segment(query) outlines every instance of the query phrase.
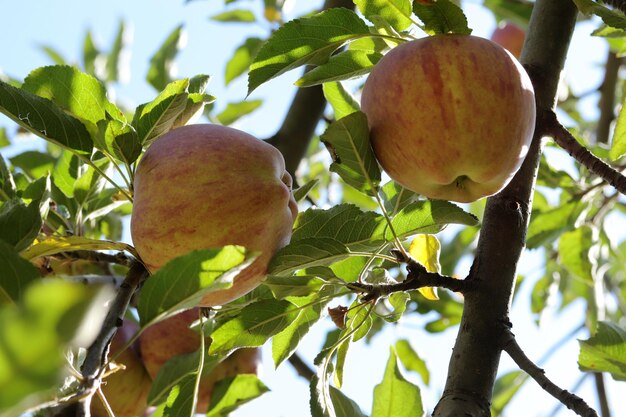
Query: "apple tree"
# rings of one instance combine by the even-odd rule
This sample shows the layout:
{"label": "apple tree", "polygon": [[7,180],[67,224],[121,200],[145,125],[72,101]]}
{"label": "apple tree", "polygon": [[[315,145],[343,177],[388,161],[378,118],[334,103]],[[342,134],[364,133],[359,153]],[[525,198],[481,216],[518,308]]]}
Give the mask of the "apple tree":
{"label": "apple tree", "polygon": [[[606,388],[626,381],[626,237],[614,225],[623,225],[626,208],[626,113],[620,111],[624,83],[620,77],[621,55],[626,48],[626,3],[619,0],[603,3],[590,0],[485,0],[481,6],[498,21],[518,28],[501,34],[498,41],[507,48],[507,34],[525,37],[519,61],[490,42],[477,49],[463,4],[448,0],[328,0],[317,10],[289,19],[283,1],[264,0],[261,14],[244,1],[226,0],[224,12],[212,17],[220,24],[266,21],[266,37],[248,37],[225,64],[225,83],[247,76],[248,95],[279,80],[287,71],[302,71],[287,113],[278,130],[262,144],[240,130],[225,127],[263,106],[254,98],[225,106],[210,93],[208,72],[175,78],[170,70],[180,50],[181,26],[170,32],[151,59],[146,81],[156,90],[152,99],[132,109],[112,99],[125,32],[123,23],[109,52],[98,49],[90,35],[85,37],[82,64],[69,65],[52,49],[46,49],[54,64],[0,80],[0,111],[13,129],[0,129],[0,146],[12,150],[22,134],[41,137],[43,145],[0,160],[0,416],[36,415],[119,416],[226,415],[269,391],[257,372],[259,347],[270,347],[274,366],[293,366],[309,385],[311,416],[366,416],[378,417],[503,415],[524,384],[536,383],[574,416],[615,416]],[[350,347],[375,339],[382,331],[412,317],[422,317],[423,330],[435,334],[451,329],[457,333],[445,379],[439,398],[430,405],[420,394],[432,371],[414,349],[419,343],[410,332],[388,342],[386,366],[370,405],[359,404],[341,390]],[[572,338],[584,329],[577,362],[568,364],[593,380],[598,400],[578,397],[572,383],[542,370],[524,347],[534,342],[512,332],[511,303],[519,286],[531,285],[530,299],[515,298],[515,303],[529,303],[538,323],[543,310],[583,302],[586,310]],[[596,25],[591,36],[602,38],[609,50],[595,115],[581,110],[582,98],[572,94],[562,73],[574,30],[580,22]],[[189,123],[233,138],[204,155],[186,139]],[[390,64],[369,88],[369,74],[407,45],[429,45],[433,52],[405,67],[402,60]],[[150,149],[163,161],[174,162],[141,199],[139,180],[158,168],[140,168]],[[279,206],[264,186],[263,149],[275,152],[270,167],[282,190],[293,186]],[[543,257],[541,278],[529,282],[519,273],[520,256],[529,250]],[[299,354],[304,336],[319,325],[329,328],[315,358]],[[421,185],[432,179],[475,194],[462,198]],[[260,259],[265,260],[252,285],[242,285],[241,276]],[[503,353],[519,368],[509,373],[499,372]],[[482,184],[504,165],[504,173],[495,187]],[[249,148],[238,142],[243,135],[268,148]],[[130,216],[142,239],[127,239]],[[470,40],[452,54],[449,40]],[[489,67],[472,73],[473,64],[486,58]],[[210,303],[220,291],[229,291],[230,299]],[[291,198],[298,202],[299,214],[286,208]],[[201,189],[207,171],[211,173],[211,188]],[[175,143],[159,153],[153,144]],[[275,240],[267,222],[283,233]],[[176,207],[191,207],[200,217]],[[509,72],[497,72],[506,60]]]}

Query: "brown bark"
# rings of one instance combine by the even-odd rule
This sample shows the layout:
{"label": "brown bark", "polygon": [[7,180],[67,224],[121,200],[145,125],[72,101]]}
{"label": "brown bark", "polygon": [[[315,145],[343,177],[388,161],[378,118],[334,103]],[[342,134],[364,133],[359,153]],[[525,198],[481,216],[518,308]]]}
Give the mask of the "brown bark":
{"label": "brown bark", "polygon": [[518,261],[525,244],[525,239],[532,201],[532,197],[541,150],[542,127],[545,114],[553,110],[559,80],[576,20],[577,9],[571,0],[536,0],[521,60],[529,72],[535,89],[538,116],[534,139],[524,163],[512,181],[501,193],[488,199],[476,255],[468,280],[474,281],[476,289],[466,294],[464,312],[451,359],[444,393],[434,412],[434,417],[489,417],[491,397],[502,350],[502,337],[510,329],[509,311]]}

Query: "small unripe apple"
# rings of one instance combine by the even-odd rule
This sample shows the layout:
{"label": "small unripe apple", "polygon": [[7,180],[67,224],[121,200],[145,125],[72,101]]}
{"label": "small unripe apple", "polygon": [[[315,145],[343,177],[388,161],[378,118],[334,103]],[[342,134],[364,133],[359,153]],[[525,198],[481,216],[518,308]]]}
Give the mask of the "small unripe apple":
{"label": "small unripe apple", "polygon": [[131,234],[136,250],[150,271],[154,272],[173,258],[194,250],[231,245],[241,245],[252,251],[261,251],[260,256],[248,267],[236,276],[232,288],[206,294],[199,305],[208,307],[225,304],[247,293],[259,285],[266,273],[268,263],[275,252],[289,242],[293,223],[297,214],[297,206],[291,190],[292,178],[286,170],[283,157],[276,148],[242,131],[218,125],[203,124],[186,126],[175,129],[162,136],[150,146],[138,164],[134,180],[134,200],[131,221]]}
{"label": "small unripe apple", "polygon": [[[162,366],[170,359],[175,356],[194,352],[200,348],[200,334],[188,327],[198,318],[198,309],[191,309],[146,328],[139,338],[139,342],[142,358],[146,368],[151,377],[155,378]],[[201,378],[197,406],[197,412],[202,413],[207,410],[215,384],[222,379],[240,374],[257,374],[261,363],[261,354],[259,348],[244,348],[234,352]]]}
{"label": "small unripe apple", "polygon": [[[116,417],[137,417],[142,416],[147,408],[147,397],[149,393],[152,381],[143,364],[137,351],[138,347],[132,345],[120,352],[130,338],[137,332],[140,327],[126,319],[123,325],[112,339],[108,356],[114,358],[114,362],[119,365],[123,365],[125,369],[120,369],[104,379],[101,388],[103,394]],[[109,416],[100,398],[96,395],[92,398],[91,407],[91,415],[95,417],[105,417]]]}
{"label": "small unripe apple", "polygon": [[520,58],[525,38],[525,31],[514,23],[506,21],[502,21],[492,34],[490,39],[503,47],[513,54],[516,58]]}
{"label": "small unripe apple", "polygon": [[532,84],[523,67],[502,47],[487,39],[462,35],[439,35],[407,42],[393,49],[378,62],[367,79],[362,94],[362,109],[368,117],[372,147],[379,162],[392,179],[405,187],[429,198],[463,202],[469,202],[497,193],[508,183],[519,168],[529,148],[535,124],[535,102]]}

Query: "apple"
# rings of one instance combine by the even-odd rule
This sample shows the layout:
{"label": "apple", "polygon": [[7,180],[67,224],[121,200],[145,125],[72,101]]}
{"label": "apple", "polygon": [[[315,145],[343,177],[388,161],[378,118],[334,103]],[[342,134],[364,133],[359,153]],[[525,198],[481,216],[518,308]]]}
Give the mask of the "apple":
{"label": "apple", "polygon": [[244,246],[249,250],[261,252],[260,256],[248,267],[236,276],[232,287],[207,294],[198,305],[207,307],[225,304],[247,293],[258,286],[266,274],[268,263],[275,252],[289,242],[293,224],[298,211],[292,192],[292,178],[286,170],[283,157],[276,148],[242,131],[218,125],[201,124],[181,127],[170,131],[155,141],[147,150],[137,166],[134,181],[134,200],[131,218],[131,233],[135,248],[148,269],[154,272],[170,260],[191,251],[234,244]]}
{"label": "apple", "polygon": [[[200,334],[188,327],[198,318],[198,309],[191,309],[146,328],[140,336],[139,341],[141,355],[146,368],[151,377],[155,378],[162,366],[170,359],[175,356],[194,352],[200,348]],[[201,379],[198,398],[197,412],[203,413],[207,410],[215,384],[222,379],[240,374],[248,373],[257,374],[259,370],[261,359],[260,348],[246,348],[235,351],[210,371],[204,374]],[[207,340],[207,350],[210,342]]]}
{"label": "apple", "polygon": [[532,84],[523,67],[504,48],[489,40],[467,35],[439,35],[407,42],[394,48],[377,63],[365,83],[361,99],[362,109],[368,118],[372,148],[379,162],[390,177],[403,186],[429,198],[467,203],[496,193],[506,186],[520,166],[529,148],[535,125],[535,102]]}
{"label": "apple", "polygon": [[514,23],[506,21],[502,21],[494,31],[492,34],[490,39],[505,48],[517,58],[520,57],[525,38],[525,31]]}
{"label": "apple", "polygon": [[[129,320],[125,320],[123,326],[119,329],[111,341],[109,357],[114,359],[115,364],[125,366],[103,380],[101,387],[103,394],[116,417],[133,417],[142,416],[147,408],[147,397],[149,393],[152,381],[138,354],[138,346],[131,346],[120,352],[130,338],[138,331],[139,327]],[[100,398],[96,395],[92,398],[91,407],[91,415],[95,417],[105,417],[109,416]]]}

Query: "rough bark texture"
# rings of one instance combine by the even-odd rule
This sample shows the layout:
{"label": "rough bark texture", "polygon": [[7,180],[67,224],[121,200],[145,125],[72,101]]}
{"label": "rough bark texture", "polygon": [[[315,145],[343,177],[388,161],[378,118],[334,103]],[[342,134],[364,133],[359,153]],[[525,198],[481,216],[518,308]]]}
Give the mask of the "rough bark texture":
{"label": "rough bark texture", "polygon": [[467,280],[474,280],[475,290],[466,294],[462,320],[450,362],[445,391],[434,412],[434,417],[489,417],[491,397],[502,350],[502,337],[511,325],[509,321],[509,310],[518,261],[524,246],[538,164],[541,153],[542,124],[545,114],[553,110],[560,75],[576,20],[577,9],[571,0],[536,0],[521,60],[529,72],[535,89],[537,105],[537,127],[531,147],[523,165],[510,184],[499,194],[488,199],[475,260]]}

